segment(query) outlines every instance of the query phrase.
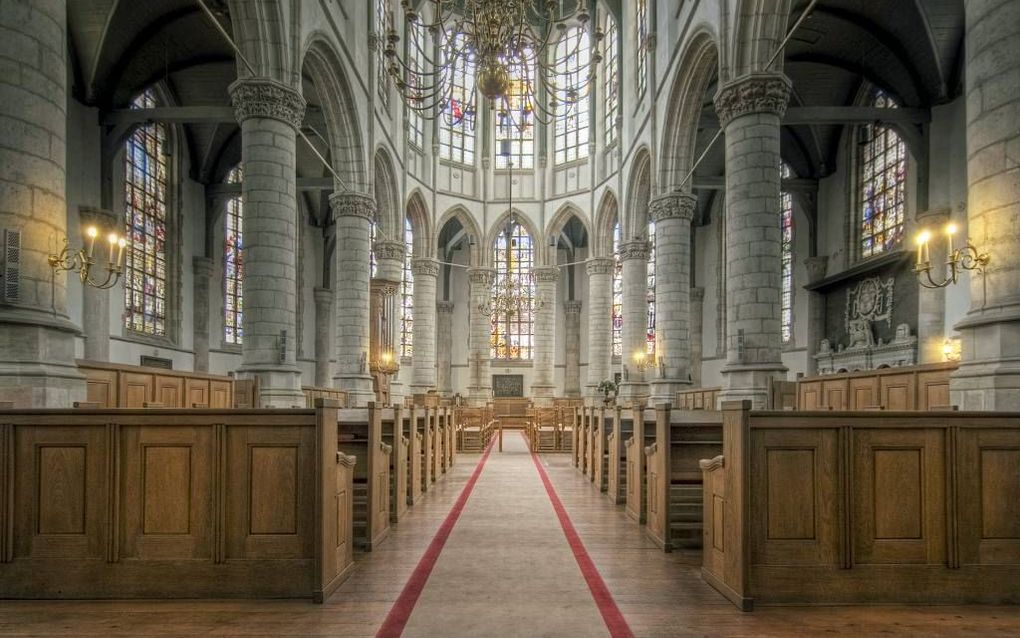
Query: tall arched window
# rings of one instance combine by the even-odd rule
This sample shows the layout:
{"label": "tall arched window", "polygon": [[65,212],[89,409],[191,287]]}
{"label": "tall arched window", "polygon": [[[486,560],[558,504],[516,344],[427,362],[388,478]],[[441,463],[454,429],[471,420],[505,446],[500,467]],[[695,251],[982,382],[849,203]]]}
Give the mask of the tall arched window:
{"label": "tall arched window", "polygon": [[620,113],[619,77],[619,53],[618,34],[616,22],[612,15],[606,16],[605,36],[606,50],[604,72],[604,122],[605,142],[608,147],[616,141],[617,133],[617,127],[616,123]]}
{"label": "tall arched window", "polygon": [[[475,102],[475,67],[474,52],[465,50],[457,59],[451,71],[450,81],[452,85],[451,100],[443,106],[439,129],[440,158],[463,164],[474,165],[475,138],[474,134]],[[466,39],[461,35],[455,39],[455,46],[464,47]]]}
{"label": "tall arched window", "polygon": [[520,287],[528,303],[519,312],[509,315],[494,314],[492,318],[490,349],[491,357],[497,359],[531,359],[533,354],[534,322],[533,302],[536,295],[536,288],[531,272],[534,261],[533,239],[526,229],[519,223],[511,223],[500,233],[495,242],[493,260],[496,272],[496,286],[498,290],[508,279]]}
{"label": "tall arched window", "polygon": [[647,354],[654,360],[656,349],[656,313],[655,290],[655,223],[651,220],[648,225],[648,233],[649,253],[647,269],[647,286],[646,290],[647,308],[647,318],[646,341]]}
{"label": "tall arched window", "polygon": [[586,68],[590,61],[589,37],[586,30],[580,27],[572,27],[563,33],[554,51],[554,66],[557,77],[554,82],[557,88],[553,97],[558,102],[554,133],[554,164],[560,164],[587,157],[589,136],[589,99],[587,95],[581,95],[586,78]]}
{"label": "tall arched window", "polygon": [[[781,319],[782,341],[787,344],[792,341],[793,319],[793,209],[792,198],[789,192],[782,189],[780,193],[781,199],[781,262],[782,266],[781,279]],[[781,178],[786,179],[792,177],[792,172],[790,168],[785,162],[781,162],[780,172]]]}
{"label": "tall arched window", "polygon": [[405,217],[404,233],[405,249],[405,257],[402,270],[402,277],[400,293],[400,357],[411,357],[413,353],[412,347],[413,329],[413,288],[414,282],[411,264],[413,257],[413,232],[410,217]]}
{"label": "tall arched window", "polygon": [[[167,316],[167,255],[166,251],[167,229],[167,162],[166,158],[167,130],[161,123],[148,123],[137,127],[127,140],[125,150],[125,220],[130,249],[125,258],[124,275],[125,310],[124,325],[127,329],[148,335],[165,336]],[[140,109],[155,108],[156,100],[153,92],[150,88],[134,99],[131,106]]]}
{"label": "tall arched window", "polygon": [[370,251],[369,257],[370,259],[370,276],[374,278],[377,272],[377,260],[375,250],[375,242],[377,234],[377,222],[374,218],[370,223],[369,231]]}
{"label": "tall arched window", "polygon": [[647,84],[648,44],[648,36],[649,32],[647,0],[636,0],[636,49],[636,91],[638,99],[644,94]]}
{"label": "tall arched window", "polygon": [[[243,254],[243,200],[241,195],[230,198],[227,204],[225,218],[224,265],[224,340],[230,344],[243,344],[243,273],[244,269]],[[236,166],[227,176],[228,183],[241,184],[243,175],[241,166]]]}
{"label": "tall arched window", "polygon": [[377,92],[383,107],[388,107],[389,99],[387,63],[384,53],[386,46],[386,36],[388,31],[392,26],[392,12],[387,9],[387,0],[375,0],[375,23],[377,43],[376,60]]}
{"label": "tall arched window", "polygon": [[613,247],[614,267],[612,277],[612,356],[617,357],[622,357],[623,295],[622,263],[620,256],[621,228],[618,220],[613,229]]}
{"label": "tall arched window", "polygon": [[533,102],[534,88],[533,66],[523,61],[515,61],[509,65],[510,84],[505,98],[501,101],[495,117],[496,168],[502,169],[509,168],[512,161],[512,168],[532,169],[534,165],[534,106]]}
{"label": "tall arched window", "polygon": [[[425,64],[428,40],[426,30],[420,21],[408,23],[409,36],[408,41],[407,62],[409,69],[405,75],[405,81],[411,86],[418,88],[417,82],[425,70]],[[421,112],[413,108],[407,107],[409,128],[409,142],[414,146],[420,149],[424,149],[424,119]]]}
{"label": "tall arched window", "polygon": [[[860,257],[867,258],[892,250],[900,244],[904,235],[906,164],[906,146],[898,134],[889,127],[878,124],[868,124],[859,128],[860,170]],[[898,104],[892,98],[881,91],[876,89],[871,104],[876,107],[897,108]]]}

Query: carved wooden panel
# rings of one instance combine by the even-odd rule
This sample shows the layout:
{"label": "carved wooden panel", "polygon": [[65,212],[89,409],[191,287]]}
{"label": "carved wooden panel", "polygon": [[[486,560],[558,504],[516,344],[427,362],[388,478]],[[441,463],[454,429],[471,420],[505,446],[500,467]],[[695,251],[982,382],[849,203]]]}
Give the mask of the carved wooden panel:
{"label": "carved wooden panel", "polygon": [[298,516],[297,511],[298,503],[297,478],[298,448],[294,446],[251,446],[249,464],[252,470],[249,476],[249,535],[268,534],[292,535],[296,533]]}
{"label": "carved wooden panel", "polygon": [[822,391],[824,398],[824,407],[834,410],[847,410],[847,391],[848,385],[846,379],[838,379],[840,380],[822,381]]}
{"label": "carved wooden panel", "polygon": [[232,384],[228,381],[210,380],[209,384],[210,390],[209,403],[209,407],[213,409],[228,409],[233,407],[233,397],[232,393],[233,389]]}
{"label": "carved wooden panel", "polygon": [[86,395],[87,401],[96,403],[102,408],[117,407],[117,373],[114,371],[85,369],[86,379]]}
{"label": "carved wooden panel", "polygon": [[854,481],[855,561],[859,563],[910,563],[935,564],[945,561],[945,439],[943,431],[935,429],[913,429],[909,430],[854,430]]}
{"label": "carved wooden panel", "polygon": [[879,377],[881,390],[882,406],[887,410],[916,410],[915,394],[916,392],[915,381],[914,373],[904,373],[906,374],[884,375]]}
{"label": "carved wooden panel", "polygon": [[957,465],[960,548],[960,563],[965,564],[1020,564],[1020,432],[1013,430],[961,430],[958,434],[958,461]]}
{"label": "carved wooden panel", "polygon": [[185,379],[182,377],[172,377],[160,375],[155,375],[155,401],[162,404],[166,408],[191,407],[184,404],[184,383]]}
{"label": "carved wooden panel", "polygon": [[[192,407],[197,404],[209,406],[210,402],[209,389],[209,381],[205,379],[188,379],[185,388],[185,402],[183,407]],[[231,407],[229,406],[220,406],[223,407]]]}
{"label": "carved wooden panel", "polygon": [[821,391],[821,381],[806,383],[799,383],[799,409],[804,410],[815,410],[822,409],[823,405]]}
{"label": "carved wooden panel", "polygon": [[849,396],[848,409],[853,410],[860,410],[874,408],[880,406],[879,397],[878,379],[875,377],[857,377],[849,379]]}
{"label": "carved wooden panel", "polygon": [[154,375],[144,373],[129,373],[125,372],[120,374],[120,384],[119,391],[120,407],[127,408],[143,408],[145,403],[154,401]]}
{"label": "carved wooden panel", "polygon": [[949,382],[950,370],[941,371],[918,372],[917,383],[918,410],[934,410],[949,409],[951,405],[949,389]]}

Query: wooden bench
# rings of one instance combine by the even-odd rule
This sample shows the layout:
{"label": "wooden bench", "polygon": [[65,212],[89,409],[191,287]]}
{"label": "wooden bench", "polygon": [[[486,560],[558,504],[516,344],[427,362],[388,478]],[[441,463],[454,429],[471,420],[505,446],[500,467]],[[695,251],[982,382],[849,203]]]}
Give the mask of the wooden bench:
{"label": "wooden bench", "polygon": [[0,458],[14,466],[0,476],[0,598],[146,598],[311,598],[322,603],[343,581],[353,568],[351,491],[355,460],[337,450],[337,408],[324,401],[315,409],[283,410],[110,409],[8,410],[0,411]]}
{"label": "wooden bench", "polygon": [[185,408],[197,404],[206,405],[214,409],[225,409],[234,406],[234,380],[228,377],[191,372],[81,360],[77,360],[78,369],[85,375],[87,401],[96,404],[102,408],[142,408],[147,403],[167,408]]}
{"label": "wooden bench", "polygon": [[338,438],[340,451],[357,457],[353,482],[354,540],[365,551],[371,551],[388,535],[390,520],[390,457],[393,448],[382,441],[382,409],[371,402],[367,408],[347,408],[338,410],[339,434]]}
{"label": "wooden bench", "polygon": [[537,452],[556,452],[558,447],[559,433],[559,410],[553,407],[530,408],[528,432],[528,438],[531,449]]}
{"label": "wooden bench", "polygon": [[422,462],[423,458],[422,452],[424,432],[418,429],[418,420],[423,417],[422,412],[424,408],[412,404],[401,411],[402,428],[403,436],[408,440],[407,451],[407,489],[406,498],[409,505],[415,505],[424,493],[424,482],[422,478],[423,468]]}
{"label": "wooden bench", "polygon": [[389,457],[390,483],[390,523],[396,523],[407,514],[409,504],[408,493],[409,439],[404,430],[403,406],[394,406],[381,409],[382,435],[382,441],[391,447],[392,451]]}
{"label": "wooden bench", "polygon": [[714,457],[722,453],[722,413],[717,411],[688,411],[674,410],[668,404],[655,406],[654,440],[646,449],[646,473],[647,533],[660,548],[667,552],[680,547],[701,547],[703,526],[703,499],[702,472],[698,463],[701,459]]}
{"label": "wooden bench", "polygon": [[694,410],[716,410],[717,406],[718,396],[721,391],[720,387],[712,387],[708,388],[694,388],[677,391],[673,405],[676,409],[689,411]]}
{"label": "wooden bench", "polygon": [[625,503],[627,496],[627,483],[628,479],[626,447],[625,443],[632,435],[634,426],[633,411],[617,406],[612,430],[607,432],[607,450],[606,454],[607,470],[607,496],[611,502],[618,504]]}
{"label": "wooden bench", "polygon": [[641,524],[646,523],[647,513],[646,485],[647,477],[645,469],[646,457],[645,448],[654,441],[656,417],[654,408],[647,408],[643,403],[635,403],[633,407],[627,410],[632,413],[632,427],[630,435],[625,441],[626,477],[625,513],[633,520]]}
{"label": "wooden bench", "polygon": [[456,412],[458,447],[461,452],[482,452],[491,439],[493,423],[491,409],[487,407],[461,407],[455,408]]}
{"label": "wooden bench", "polygon": [[803,378],[797,381],[797,410],[822,410],[849,411],[878,408],[888,410],[926,411],[950,409],[949,378],[959,365],[955,362],[951,362],[843,373]]}
{"label": "wooden bench", "polygon": [[528,412],[531,405],[530,399],[515,397],[513,398],[494,398],[492,402],[493,415],[498,427],[505,429],[526,429],[528,424],[529,416]]}
{"label": "wooden bench", "polygon": [[728,402],[723,405],[723,454],[703,461],[705,541],[702,571],[705,580],[743,610],[758,604],[907,604],[1020,603],[1020,414],[1000,412],[831,411],[751,412],[749,402]]}
{"label": "wooden bench", "polygon": [[593,446],[593,483],[600,493],[608,491],[609,456],[609,435],[615,428],[620,419],[621,409],[617,406],[600,406],[595,409],[595,436]]}
{"label": "wooden bench", "polygon": [[333,388],[326,388],[310,386],[303,386],[302,391],[305,396],[307,408],[313,406],[316,400],[321,398],[336,401],[341,408],[348,407],[348,393],[344,390]]}

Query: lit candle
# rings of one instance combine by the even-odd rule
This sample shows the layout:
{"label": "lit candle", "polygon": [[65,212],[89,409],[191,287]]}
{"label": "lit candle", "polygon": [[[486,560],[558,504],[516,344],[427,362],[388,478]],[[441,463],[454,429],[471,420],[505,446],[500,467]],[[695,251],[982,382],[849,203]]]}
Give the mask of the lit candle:
{"label": "lit candle", "polygon": [[917,254],[917,266],[920,267],[927,265],[929,263],[928,254],[928,242],[930,238],[930,233],[926,230],[920,233],[917,238],[918,249]]}
{"label": "lit candle", "polygon": [[124,253],[124,249],[126,245],[126,241],[123,237],[118,240],[118,248],[117,261],[116,263],[118,268],[123,265]]}
{"label": "lit candle", "polygon": [[954,249],[953,244],[953,235],[956,233],[957,229],[956,225],[954,223],[950,223],[946,226],[945,230],[947,241],[947,259],[952,259]]}
{"label": "lit candle", "polygon": [[89,226],[86,231],[86,233],[89,239],[88,245],[88,249],[87,254],[90,259],[93,257],[94,251],[95,241],[98,234],[98,229],[94,226]]}
{"label": "lit candle", "polygon": [[108,262],[111,264],[115,263],[115,255],[114,250],[117,245],[117,235],[114,233],[110,233],[107,238],[109,245]]}

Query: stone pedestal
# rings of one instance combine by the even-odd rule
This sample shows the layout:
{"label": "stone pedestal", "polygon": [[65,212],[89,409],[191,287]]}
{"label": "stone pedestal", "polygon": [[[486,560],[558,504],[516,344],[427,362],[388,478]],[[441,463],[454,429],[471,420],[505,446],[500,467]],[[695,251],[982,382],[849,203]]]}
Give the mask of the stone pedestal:
{"label": "stone pedestal", "polygon": [[295,155],[296,130],[303,120],[305,101],[295,89],[269,78],[252,78],[235,81],[230,87],[231,97],[242,132],[242,141],[245,250],[242,364],[238,371],[239,378],[256,378],[260,380],[261,405],[276,407],[304,406],[305,401],[301,391],[301,372],[296,363],[297,343],[297,267],[298,215],[296,206]]}
{"label": "stone pedestal", "polygon": [[786,370],[781,361],[781,247],[780,210],[780,122],[790,95],[791,82],[782,74],[756,73],[741,77],[722,86],[715,98],[715,107],[725,131],[726,185],[726,214],[727,362],[722,371],[724,381],[720,400],[750,400],[756,409],[767,406],[770,377],[785,378]]}
{"label": "stone pedestal", "polygon": [[565,320],[564,324],[565,348],[564,396],[574,398],[581,396],[580,370],[580,316],[582,305],[580,301],[574,300],[564,302],[564,310]]}
{"label": "stone pedestal", "polygon": [[601,400],[602,395],[597,389],[601,382],[611,379],[612,331],[612,276],[615,265],[614,259],[610,257],[592,257],[586,261],[586,270],[588,277],[588,370],[586,386],[586,396],[592,400]]}
{"label": "stone pedestal", "polygon": [[[84,346],[84,356],[85,360],[109,362],[110,358],[110,291],[86,285],[82,290],[83,300],[82,317],[83,331],[85,335]],[[100,239],[105,238],[111,231],[122,235],[124,225],[112,211],[88,207],[79,207],[79,225],[83,234],[90,225],[98,228]]]}
{"label": "stone pedestal", "polygon": [[[66,3],[58,0],[10,0],[0,9],[0,26],[18,39],[7,38],[4,54],[5,67],[0,76],[0,125],[3,131],[3,186],[0,190],[0,240],[6,240],[7,261],[19,261],[19,274],[0,271],[0,400],[13,401],[16,407],[71,407],[73,401],[85,399],[85,383],[75,364],[75,336],[79,329],[67,318],[67,274],[54,272],[47,261],[49,254],[58,250],[67,234],[65,192],[67,76]],[[82,245],[82,237],[69,237],[73,250]],[[21,233],[19,242],[13,233]]]}
{"label": "stone pedestal", "polygon": [[436,342],[436,358],[437,390],[443,396],[452,396],[452,353],[453,347],[452,326],[455,303],[447,301],[436,302],[437,333]]}
{"label": "stone pedestal", "polygon": [[619,399],[625,403],[647,399],[649,391],[644,370],[636,364],[635,355],[639,353],[643,356],[647,356],[647,319],[648,315],[647,286],[649,246],[646,240],[623,242],[619,250],[623,273],[622,380],[618,394]]}
{"label": "stone pedestal", "polygon": [[342,191],[329,196],[336,225],[337,246],[336,251],[337,268],[336,297],[338,301],[336,309],[336,367],[335,386],[348,392],[348,401],[351,406],[364,406],[375,399],[372,377],[369,372],[369,351],[370,347],[369,312],[371,268],[370,261],[370,222],[375,218],[375,201],[370,195]]}
{"label": "stone pedestal", "polygon": [[[817,374],[818,368],[816,356],[819,351],[821,341],[826,338],[826,307],[825,295],[817,291],[805,291],[807,295],[808,314],[807,335],[807,356],[806,375],[811,376]],[[823,256],[807,257],[804,261],[807,273],[807,279],[810,284],[822,280],[826,275],[828,256]]]}
{"label": "stone pedestal", "polygon": [[317,287],[313,290],[315,309],[315,386],[320,387],[332,387],[334,372],[335,343],[336,325],[334,320],[335,296],[333,289]]}
{"label": "stone pedestal", "polygon": [[469,312],[470,327],[468,365],[469,372],[468,383],[468,402],[474,406],[482,406],[492,397],[490,366],[490,352],[491,320],[481,312],[480,307],[484,307],[490,300],[492,285],[495,279],[495,270],[486,268],[472,268],[468,270],[471,305]]}
{"label": "stone pedestal", "polygon": [[[436,360],[436,298],[437,282],[440,269],[439,261],[423,258],[412,260],[412,267],[414,282],[413,366],[411,386],[412,393],[424,393],[437,388]],[[448,349],[452,344],[448,341],[442,346]]]}
{"label": "stone pedestal", "polygon": [[544,302],[535,314],[534,367],[534,378],[530,389],[532,398],[536,405],[551,405],[551,399],[555,393],[554,370],[555,327],[557,298],[557,285],[560,275],[560,269],[554,266],[533,269],[533,273],[535,278],[538,298]]}
{"label": "stone pedestal", "polygon": [[654,198],[650,203],[649,213],[655,224],[656,322],[656,364],[661,375],[651,383],[651,404],[675,401],[676,391],[690,386],[691,378],[690,329],[690,296],[691,224],[697,200],[692,194],[674,192]]}
{"label": "stone pedestal", "polygon": [[704,323],[703,318],[705,289],[701,287],[691,287],[690,292],[690,338],[691,376],[691,386],[696,387],[702,387],[702,368],[704,345]]}
{"label": "stone pedestal", "polygon": [[202,256],[194,256],[193,261],[193,336],[194,370],[198,372],[209,372],[210,327],[210,289],[214,268],[213,259]]}

